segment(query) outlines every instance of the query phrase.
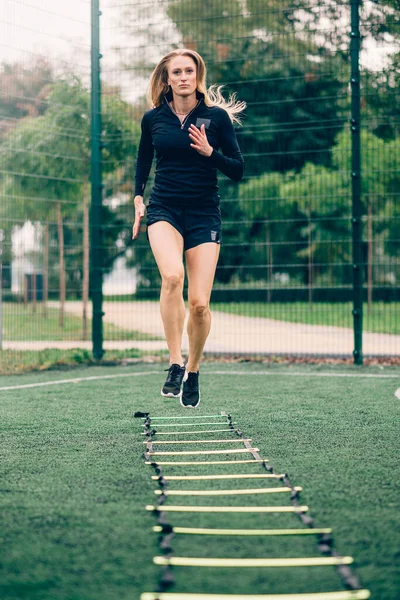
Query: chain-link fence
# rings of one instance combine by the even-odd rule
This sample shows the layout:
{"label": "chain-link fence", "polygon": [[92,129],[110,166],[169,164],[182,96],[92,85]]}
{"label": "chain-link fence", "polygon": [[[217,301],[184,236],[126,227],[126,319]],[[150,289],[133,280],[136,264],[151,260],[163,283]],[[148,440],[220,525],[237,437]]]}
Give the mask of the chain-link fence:
{"label": "chain-link fence", "polygon": [[[92,1],[92,71],[90,67],[90,2],[60,6],[5,0],[9,11],[3,26],[19,34],[2,38],[10,57],[2,60],[1,85],[1,155],[0,175],[2,247],[3,348],[31,348],[48,345],[90,346],[92,317],[90,296],[94,297],[97,343],[102,344],[100,325],[102,309],[104,348],[138,348],[147,352],[166,348],[158,306],[160,278],[144,232],[132,243],[133,183],[142,114],[149,108],[145,100],[150,74],[158,60],[173,48],[192,47],[204,57],[208,70],[207,84],[221,84],[247,103],[242,126],[236,132],[245,160],[245,176],[239,185],[219,175],[223,229],[221,251],[212,298],[213,325],[205,351],[242,354],[305,354],[350,356],[355,348],[354,323],[363,327],[363,354],[400,355],[400,210],[399,95],[399,13],[395,0],[377,2],[350,0],[319,2],[312,0],[213,0],[103,1],[100,18]],[[101,65],[101,110],[90,102],[90,74],[95,85],[97,64]],[[91,214],[92,237],[89,222],[91,168],[102,193]],[[93,171],[93,158],[101,145],[101,174]],[[89,292],[89,241],[91,236],[92,288]],[[101,128],[90,133],[90,113]],[[144,195],[148,202],[151,179]],[[361,131],[357,110],[361,106]],[[57,30],[52,19],[64,26]],[[40,46],[49,38],[45,52]]]}

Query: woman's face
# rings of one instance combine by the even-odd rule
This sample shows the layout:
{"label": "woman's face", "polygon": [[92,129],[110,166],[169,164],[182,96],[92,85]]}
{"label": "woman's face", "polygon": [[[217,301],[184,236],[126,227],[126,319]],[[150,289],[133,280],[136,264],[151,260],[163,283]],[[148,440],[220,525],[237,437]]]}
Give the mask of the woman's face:
{"label": "woman's face", "polygon": [[174,94],[183,97],[187,97],[195,93],[197,88],[197,75],[196,66],[192,58],[188,56],[175,56],[168,62],[168,82]]}

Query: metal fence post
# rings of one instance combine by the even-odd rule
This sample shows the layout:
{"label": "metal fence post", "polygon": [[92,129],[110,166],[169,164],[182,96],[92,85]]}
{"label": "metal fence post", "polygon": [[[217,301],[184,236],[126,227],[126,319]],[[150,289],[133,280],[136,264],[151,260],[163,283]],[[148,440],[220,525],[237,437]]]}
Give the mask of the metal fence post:
{"label": "metal fence post", "polygon": [[352,156],[351,163],[352,185],[352,225],[353,265],[353,311],[354,345],[353,355],[355,364],[361,365],[363,363],[362,344],[363,312],[363,280],[362,257],[362,211],[361,188],[361,172],[360,99],[360,75],[359,62],[360,46],[359,11],[362,0],[350,0],[351,6],[351,35],[350,47],[351,69],[351,122]]}
{"label": "metal fence post", "polygon": [[102,306],[103,299],[102,288],[103,273],[102,246],[102,182],[101,159],[101,111],[100,52],[100,13],[99,0],[92,0],[91,5],[91,200],[90,223],[91,258],[90,269],[90,286],[92,305],[92,342],[93,354],[96,359],[101,359],[104,353],[103,342],[102,319],[103,315]]}

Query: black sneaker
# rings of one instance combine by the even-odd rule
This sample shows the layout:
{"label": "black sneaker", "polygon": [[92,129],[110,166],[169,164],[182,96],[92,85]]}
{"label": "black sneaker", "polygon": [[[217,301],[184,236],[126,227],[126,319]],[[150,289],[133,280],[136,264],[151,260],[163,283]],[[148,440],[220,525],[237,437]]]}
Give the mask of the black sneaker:
{"label": "black sneaker", "polygon": [[168,375],[164,385],[161,391],[161,395],[167,397],[174,397],[176,398],[181,396],[181,388],[182,382],[185,372],[185,366],[181,366],[178,364],[173,364],[165,371],[168,371]]}
{"label": "black sneaker", "polygon": [[182,395],[180,399],[180,403],[182,407],[197,408],[200,404],[199,371],[196,372],[185,372],[183,380],[183,388]]}

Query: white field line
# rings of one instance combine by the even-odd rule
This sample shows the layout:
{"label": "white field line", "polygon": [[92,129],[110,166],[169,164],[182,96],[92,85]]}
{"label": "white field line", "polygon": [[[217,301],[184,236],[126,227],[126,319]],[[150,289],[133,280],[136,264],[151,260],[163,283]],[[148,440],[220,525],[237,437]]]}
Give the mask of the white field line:
{"label": "white field line", "polygon": [[[282,372],[237,371],[214,371],[203,374],[212,375],[268,376],[293,377],[326,377],[359,378],[394,379],[400,379],[400,373],[395,375],[387,374],[355,373],[314,373],[292,372],[283,374]],[[149,371],[142,372],[117,374],[111,375],[97,376],[74,378],[27,384],[0,387],[0,391],[31,388],[54,385],[73,383],[78,383],[86,381],[94,381],[118,378],[134,377],[150,375],[159,375],[161,371]],[[400,395],[400,388],[395,393]]]}
{"label": "white field line", "polygon": [[85,381],[89,381],[119,378],[120,377],[128,377],[141,376],[151,374],[159,374],[159,371],[147,371],[145,372],[118,374],[102,376],[96,376],[75,378],[58,380],[54,380],[46,382],[41,382],[29,384],[10,386],[0,387],[0,391],[3,391],[17,389],[21,389],[39,387],[53,385],[73,383],[79,383]]}
{"label": "white field line", "polygon": [[399,400],[400,398],[400,388],[398,388],[395,393],[395,395]]}
{"label": "white field line", "polygon": [[284,375],[280,372],[263,372],[255,371],[251,372],[241,371],[215,371],[211,374],[224,375],[228,374],[237,375],[244,375],[248,374],[253,376],[258,375],[278,375],[286,377],[289,376],[301,377],[299,376],[308,377],[308,376],[315,377],[344,377],[357,378],[361,377],[368,378],[376,378],[399,379],[400,382],[400,371],[397,375],[383,374],[359,373],[320,373],[310,372],[312,373],[295,372],[285,373]]}

